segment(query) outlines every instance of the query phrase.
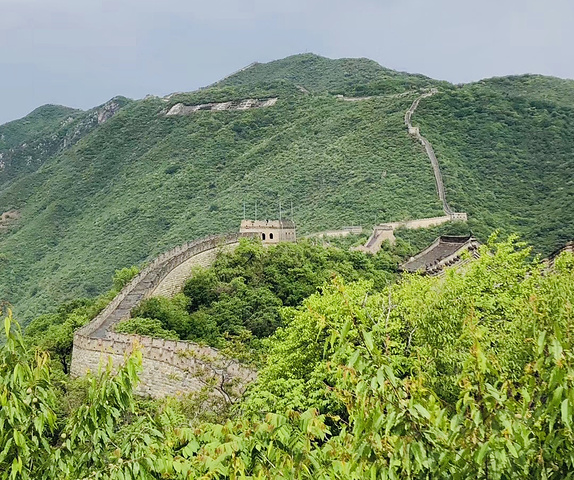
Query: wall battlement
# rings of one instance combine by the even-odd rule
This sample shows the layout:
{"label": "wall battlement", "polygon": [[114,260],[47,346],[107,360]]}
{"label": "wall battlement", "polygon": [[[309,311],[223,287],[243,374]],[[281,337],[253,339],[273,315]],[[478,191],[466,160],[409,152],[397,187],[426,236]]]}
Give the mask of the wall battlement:
{"label": "wall battlement", "polygon": [[296,228],[295,223],[291,220],[250,220],[244,219],[241,223],[240,232],[245,233],[251,233],[260,237],[264,244],[276,244],[282,242],[296,242]]}
{"label": "wall battlement", "polygon": [[427,228],[440,225],[452,221],[467,221],[467,213],[462,213],[453,212],[444,216],[420,219],[398,222],[392,222],[376,225],[371,236],[364,245],[357,247],[357,250],[373,254],[379,251],[382,245],[383,241],[387,240],[391,243],[395,243],[396,239],[394,235],[394,231],[399,228],[412,229]]}
{"label": "wall battlement", "polygon": [[[157,294],[173,272],[183,265],[190,270],[195,266],[212,262],[220,248],[235,248],[240,238],[251,237],[251,234],[238,233],[228,235],[214,236],[181,245],[159,256],[127,284],[105,309],[88,324],[76,331],[74,337],[71,370],[72,376],[80,376],[89,371],[96,371],[111,358],[115,369],[124,362],[127,355],[136,347],[142,350],[142,371],[138,388],[139,393],[156,397],[186,393],[208,389],[214,396],[230,401],[241,396],[247,384],[255,379],[256,373],[233,359],[226,357],[214,348],[199,345],[192,342],[166,340],[136,335],[127,335],[114,332],[113,328],[116,323],[130,316],[130,311],[143,300]],[[180,275],[169,280],[171,294],[182,288],[188,275]]]}

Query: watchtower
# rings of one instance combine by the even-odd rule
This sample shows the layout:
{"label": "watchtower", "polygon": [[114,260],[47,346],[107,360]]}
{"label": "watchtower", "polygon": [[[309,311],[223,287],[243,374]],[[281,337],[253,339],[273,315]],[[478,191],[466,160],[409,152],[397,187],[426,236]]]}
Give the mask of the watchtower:
{"label": "watchtower", "polygon": [[296,227],[293,221],[289,220],[244,220],[241,222],[240,233],[254,233],[258,234],[264,244],[276,244],[280,242],[296,242]]}

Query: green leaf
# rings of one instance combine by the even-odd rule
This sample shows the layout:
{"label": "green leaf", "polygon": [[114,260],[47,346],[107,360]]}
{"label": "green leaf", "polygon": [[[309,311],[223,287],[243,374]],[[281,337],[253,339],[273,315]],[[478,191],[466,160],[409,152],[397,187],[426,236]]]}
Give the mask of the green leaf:
{"label": "green leaf", "polygon": [[423,406],[420,404],[415,404],[414,407],[419,413],[422,416],[426,419],[430,419],[431,416],[429,411]]}
{"label": "green leaf", "polygon": [[487,442],[483,444],[482,444],[477,454],[476,461],[479,464],[481,464],[486,456],[488,452],[489,448],[489,443]]}
{"label": "green leaf", "polygon": [[507,443],[507,447],[509,451],[514,458],[518,458],[519,456],[518,452],[514,444],[511,440],[508,440]]}
{"label": "green leaf", "polygon": [[567,398],[562,401],[561,406],[561,415],[562,421],[566,426],[569,429],[571,429],[571,418],[569,406],[569,401]]}
{"label": "green leaf", "polygon": [[372,352],[374,347],[373,338],[372,332],[368,331],[363,331],[363,336],[367,349]]}

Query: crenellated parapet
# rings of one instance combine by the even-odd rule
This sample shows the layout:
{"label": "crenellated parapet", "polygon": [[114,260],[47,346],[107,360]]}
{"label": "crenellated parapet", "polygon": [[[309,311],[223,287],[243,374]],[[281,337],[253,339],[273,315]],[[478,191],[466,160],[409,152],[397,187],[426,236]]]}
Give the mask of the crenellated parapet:
{"label": "crenellated parapet", "polygon": [[[75,332],[72,357],[71,372],[72,376],[80,376],[89,371],[95,371],[110,360],[116,368],[124,362],[127,355],[136,347],[142,351],[142,370],[140,377],[139,393],[155,397],[200,391],[207,388],[212,395],[228,402],[241,396],[247,384],[255,378],[256,373],[233,359],[223,355],[216,349],[191,342],[166,340],[137,335],[116,334],[114,327],[118,322],[129,317],[131,310],[147,298],[167,291],[161,287],[170,284],[167,292],[172,294],[181,290],[192,268],[199,265],[206,266],[215,259],[216,254],[220,249],[233,248],[238,245],[240,239],[253,236],[247,233],[235,233],[230,235],[214,236],[181,245],[159,256],[126,285],[102,312],[89,323]],[[171,274],[184,266],[187,273],[175,277]]]}

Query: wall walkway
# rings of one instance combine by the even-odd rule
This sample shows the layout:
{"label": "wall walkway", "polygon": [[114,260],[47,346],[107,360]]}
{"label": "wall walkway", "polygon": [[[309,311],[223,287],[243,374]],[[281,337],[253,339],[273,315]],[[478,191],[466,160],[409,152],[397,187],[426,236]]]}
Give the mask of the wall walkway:
{"label": "wall walkway", "polygon": [[413,127],[412,122],[412,116],[423,99],[439,93],[437,89],[433,88],[417,97],[405,114],[404,120],[410,135],[414,136],[423,146],[431,162],[438,194],[439,198],[443,205],[445,216],[406,221],[402,222],[392,222],[378,225],[374,227],[373,233],[364,245],[357,248],[358,250],[374,254],[379,251],[384,241],[387,240],[393,243],[395,242],[394,230],[398,228],[416,229],[421,228],[426,228],[452,221],[467,221],[467,213],[462,213],[454,212],[448,204],[441,172],[436,155],[429,141],[424,137],[420,133],[419,127]]}
{"label": "wall walkway", "polygon": [[439,164],[432,146],[428,140],[420,134],[419,127],[413,127],[411,120],[413,115],[422,99],[429,97],[438,93],[438,90],[433,88],[429,91],[422,94],[415,100],[405,114],[405,124],[408,128],[409,134],[413,135],[424,147],[427,154],[431,162],[435,179],[438,195],[443,205],[443,209],[446,215],[450,215],[454,213],[448,204],[446,198],[445,189]]}
{"label": "wall walkway", "polygon": [[251,234],[238,233],[224,236],[215,236],[182,245],[159,256],[127,285],[122,290],[103,311],[88,324],[75,332],[72,357],[71,373],[74,377],[96,370],[110,358],[116,368],[136,346],[142,350],[143,360],[143,370],[140,376],[139,393],[158,397],[208,389],[215,395],[226,401],[231,401],[242,394],[247,384],[255,378],[255,372],[235,361],[222,355],[215,349],[190,342],[164,340],[135,335],[116,334],[113,329],[116,323],[129,317],[132,309],[145,299],[158,294],[172,295],[182,288],[192,268],[196,266],[206,266],[211,263],[220,249],[234,248],[242,237],[251,237]]}
{"label": "wall walkway", "polygon": [[467,221],[467,214],[454,212],[449,215],[399,222],[393,222],[376,225],[371,236],[364,245],[357,248],[357,250],[369,253],[377,253],[381,248],[383,242],[387,240],[391,243],[395,242],[394,230],[401,228],[412,229],[427,228],[440,225],[452,221]]}

